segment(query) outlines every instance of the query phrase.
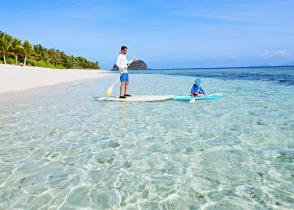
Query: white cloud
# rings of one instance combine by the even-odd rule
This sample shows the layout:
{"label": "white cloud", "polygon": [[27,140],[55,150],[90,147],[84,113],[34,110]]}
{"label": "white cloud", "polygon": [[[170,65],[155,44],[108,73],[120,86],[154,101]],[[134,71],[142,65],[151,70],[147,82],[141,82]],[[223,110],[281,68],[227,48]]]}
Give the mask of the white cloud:
{"label": "white cloud", "polygon": [[283,50],[277,50],[275,51],[266,51],[260,54],[261,57],[264,58],[268,58],[266,59],[278,57],[281,58],[286,58],[290,56],[290,55],[287,51]]}

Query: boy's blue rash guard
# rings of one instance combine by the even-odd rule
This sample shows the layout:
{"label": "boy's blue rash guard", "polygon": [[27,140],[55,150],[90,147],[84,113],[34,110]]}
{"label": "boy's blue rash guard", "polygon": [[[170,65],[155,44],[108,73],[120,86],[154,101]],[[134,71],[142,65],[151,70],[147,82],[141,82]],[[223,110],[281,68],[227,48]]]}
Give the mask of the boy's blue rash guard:
{"label": "boy's blue rash guard", "polygon": [[191,89],[191,93],[198,93],[200,90],[204,95],[205,93],[201,86],[198,86],[195,84],[194,83]]}

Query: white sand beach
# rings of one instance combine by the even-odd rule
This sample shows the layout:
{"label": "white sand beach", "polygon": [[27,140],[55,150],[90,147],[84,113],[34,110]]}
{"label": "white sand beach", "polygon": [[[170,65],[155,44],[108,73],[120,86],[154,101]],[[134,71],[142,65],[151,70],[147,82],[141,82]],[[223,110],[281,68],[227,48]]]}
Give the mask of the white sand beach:
{"label": "white sand beach", "polygon": [[4,94],[12,92],[22,91],[36,88],[56,85],[75,81],[113,76],[113,74],[110,74],[109,71],[101,70],[86,70],[68,69],[64,70],[56,69],[52,69],[36,67],[31,67],[27,66],[25,67],[14,65],[10,65],[0,64],[0,94]]}

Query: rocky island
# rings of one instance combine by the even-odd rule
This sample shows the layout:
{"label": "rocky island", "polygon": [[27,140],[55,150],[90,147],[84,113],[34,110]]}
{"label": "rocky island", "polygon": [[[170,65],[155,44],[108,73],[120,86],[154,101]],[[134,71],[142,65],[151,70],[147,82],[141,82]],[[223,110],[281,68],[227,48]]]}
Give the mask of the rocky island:
{"label": "rocky island", "polygon": [[[128,70],[148,70],[148,67],[146,63],[142,60],[138,60],[134,62],[133,62],[128,66]],[[112,69],[112,70],[116,71],[114,70],[118,70],[118,66],[115,64]]]}

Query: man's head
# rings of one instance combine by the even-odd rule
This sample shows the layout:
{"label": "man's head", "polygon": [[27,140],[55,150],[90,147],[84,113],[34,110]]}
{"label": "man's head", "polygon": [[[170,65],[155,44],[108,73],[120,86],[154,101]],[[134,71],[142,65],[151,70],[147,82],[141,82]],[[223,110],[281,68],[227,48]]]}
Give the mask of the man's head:
{"label": "man's head", "polygon": [[127,54],[127,52],[128,48],[126,46],[122,46],[121,49],[121,53],[123,54]]}
{"label": "man's head", "polygon": [[198,86],[200,86],[201,81],[198,77],[198,79],[195,79],[195,84]]}

